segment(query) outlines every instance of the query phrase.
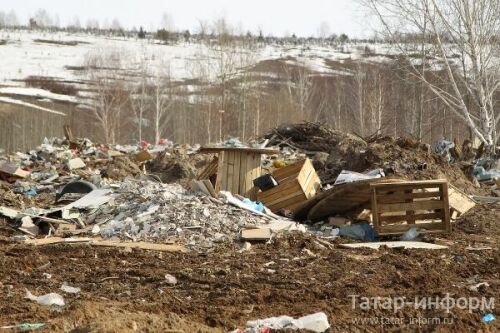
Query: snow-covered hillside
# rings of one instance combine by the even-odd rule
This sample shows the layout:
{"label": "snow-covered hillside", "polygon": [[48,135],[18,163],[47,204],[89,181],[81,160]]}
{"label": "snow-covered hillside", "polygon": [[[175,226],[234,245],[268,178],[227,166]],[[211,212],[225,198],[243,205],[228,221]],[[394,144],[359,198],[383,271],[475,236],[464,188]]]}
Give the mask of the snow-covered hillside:
{"label": "snow-covered hillside", "polygon": [[[5,44],[0,46],[0,83],[7,85],[19,85],[19,81],[31,75],[53,77],[65,80],[77,80],[81,79],[76,68],[84,65],[87,54],[104,50],[115,50],[121,53],[125,60],[123,69],[135,69],[143,56],[153,65],[168,62],[171,68],[171,76],[177,80],[192,79],[194,74],[190,63],[199,59],[205,52],[206,47],[199,43],[181,43],[173,45],[165,45],[153,40],[147,40],[77,34],[60,32],[14,31],[0,30],[0,40],[4,40]],[[383,61],[384,57],[377,56],[367,57],[363,55],[364,45],[347,45],[340,48],[313,46],[290,45],[284,46],[279,45],[267,46],[255,48],[255,60],[259,61],[290,57],[308,65],[311,69],[320,73],[327,73],[332,70],[325,64],[325,60],[362,59],[368,61]],[[387,53],[386,45],[369,46],[376,54]]]}

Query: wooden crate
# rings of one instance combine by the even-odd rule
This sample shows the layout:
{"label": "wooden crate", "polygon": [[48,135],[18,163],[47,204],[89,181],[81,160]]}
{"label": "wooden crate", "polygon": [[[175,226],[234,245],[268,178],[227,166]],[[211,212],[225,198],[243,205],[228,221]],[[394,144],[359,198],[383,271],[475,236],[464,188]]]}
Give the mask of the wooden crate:
{"label": "wooden crate", "polygon": [[271,174],[277,181],[279,185],[263,192],[258,192],[257,199],[274,212],[284,209],[292,210],[315,195],[319,189],[321,182],[310,160],[306,159],[276,170]]}
{"label": "wooden crate", "polygon": [[374,227],[379,235],[402,234],[412,227],[416,227],[426,232],[436,233],[437,232],[451,232],[450,213],[448,198],[448,184],[446,180],[431,180],[429,181],[417,181],[394,183],[378,183],[370,185],[372,193],[371,203]]}

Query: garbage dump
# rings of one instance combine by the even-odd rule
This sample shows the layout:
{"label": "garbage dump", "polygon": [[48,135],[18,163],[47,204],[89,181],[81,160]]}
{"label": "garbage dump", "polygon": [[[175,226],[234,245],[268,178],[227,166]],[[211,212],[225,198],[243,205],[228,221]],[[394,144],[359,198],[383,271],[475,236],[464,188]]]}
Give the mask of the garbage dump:
{"label": "garbage dump", "polygon": [[[89,295],[143,305],[143,298],[154,304],[158,299],[169,308],[192,308],[203,314],[203,325],[194,327],[175,319],[175,325],[158,326],[161,332],[181,325],[187,330],[212,331],[206,327],[222,326],[232,332],[260,332],[272,330],[307,330],[319,332],[338,327],[347,330],[344,313],[335,308],[341,294],[375,291],[358,285],[366,285],[365,277],[375,284],[409,275],[409,286],[427,275],[440,286],[430,290],[442,293],[449,284],[441,282],[437,264],[468,267],[478,260],[486,267],[496,243],[482,236],[495,237],[491,222],[498,219],[499,188],[498,160],[489,156],[476,157],[477,150],[465,142],[461,152],[456,142],[443,140],[434,148],[411,139],[374,136],[369,138],[343,133],[315,123],[301,123],[273,128],[264,138],[243,142],[236,138],[205,146],[176,144],[164,139],[160,144],[101,145],[86,139],[47,139],[33,151],[0,155],[0,237],[10,248],[5,254],[6,267],[19,256],[14,249],[18,247],[35,268],[15,268],[0,286],[37,306],[75,311],[73,305],[88,301]],[[496,279],[487,274],[480,279],[475,268],[476,276],[464,282],[460,274],[453,272],[451,279],[470,293],[483,293],[490,297]],[[297,291],[306,298],[314,297],[315,308],[279,304]],[[33,318],[52,328],[66,323],[51,321],[50,315]],[[41,288],[23,277],[36,275]],[[213,310],[205,304],[208,293],[214,299]],[[135,321],[126,316],[121,320],[133,329]],[[85,271],[80,263],[91,260],[92,269]],[[243,296],[239,298],[229,285],[237,288]],[[419,263],[426,260],[430,263],[424,269]],[[346,300],[340,300],[341,306],[350,307]],[[485,309],[477,321],[492,309]],[[152,322],[164,320],[151,317]]]}

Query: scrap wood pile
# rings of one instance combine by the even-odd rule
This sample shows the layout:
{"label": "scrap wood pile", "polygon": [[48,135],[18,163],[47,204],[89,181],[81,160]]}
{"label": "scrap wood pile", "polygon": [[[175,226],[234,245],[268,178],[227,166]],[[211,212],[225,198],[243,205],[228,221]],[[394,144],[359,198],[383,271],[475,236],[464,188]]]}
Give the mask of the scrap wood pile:
{"label": "scrap wood pile", "polygon": [[318,123],[305,122],[291,125],[283,125],[271,130],[265,137],[270,140],[268,145],[278,145],[293,155],[300,152],[305,153],[313,159],[313,164],[321,179],[323,185],[333,184],[343,169],[358,172],[379,168],[383,169],[386,175],[392,175],[412,180],[417,180],[445,178],[455,185],[468,192],[474,191],[474,186],[470,163],[459,163],[451,164],[445,156],[436,154],[430,145],[419,143],[410,138],[398,138],[377,136],[366,139],[353,135],[334,130]]}

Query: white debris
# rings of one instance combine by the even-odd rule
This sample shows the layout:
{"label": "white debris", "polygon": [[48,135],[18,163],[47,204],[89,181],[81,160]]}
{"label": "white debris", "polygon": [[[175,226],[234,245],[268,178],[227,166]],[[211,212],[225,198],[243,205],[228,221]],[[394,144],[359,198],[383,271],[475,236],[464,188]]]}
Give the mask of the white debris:
{"label": "white debris", "polygon": [[67,166],[69,170],[73,170],[83,168],[86,166],[82,159],[80,158],[75,158],[68,161]]}
{"label": "white debris", "polygon": [[105,238],[118,237],[125,239],[141,240],[145,241],[184,240],[188,248],[198,250],[211,249],[215,243],[237,240],[239,236],[239,231],[249,225],[257,226],[267,224],[267,219],[260,215],[256,215],[242,209],[218,201],[211,198],[191,193],[178,184],[163,184],[146,180],[140,180],[126,179],[113,194],[114,199],[106,204],[101,205],[93,223],[100,226],[100,235]]}
{"label": "white debris", "polygon": [[56,293],[51,293],[40,296],[34,296],[27,288],[25,298],[36,302],[39,304],[49,306],[55,305],[58,306],[63,306],[65,305],[64,298],[60,295]]}
{"label": "white debris", "polygon": [[177,284],[177,280],[174,275],[169,274],[165,274],[165,279],[167,284],[173,285]]}
{"label": "white debris", "polygon": [[80,293],[82,288],[72,287],[66,284],[64,281],[60,288],[63,291],[67,293],[76,294]]}
{"label": "white debris", "polygon": [[289,316],[272,317],[260,320],[248,321],[246,325],[247,329],[243,332],[248,333],[256,333],[261,332],[263,328],[269,328],[273,330],[290,329],[296,330],[299,329],[303,329],[319,333],[324,332],[330,327],[327,316],[323,311],[295,319]]}

